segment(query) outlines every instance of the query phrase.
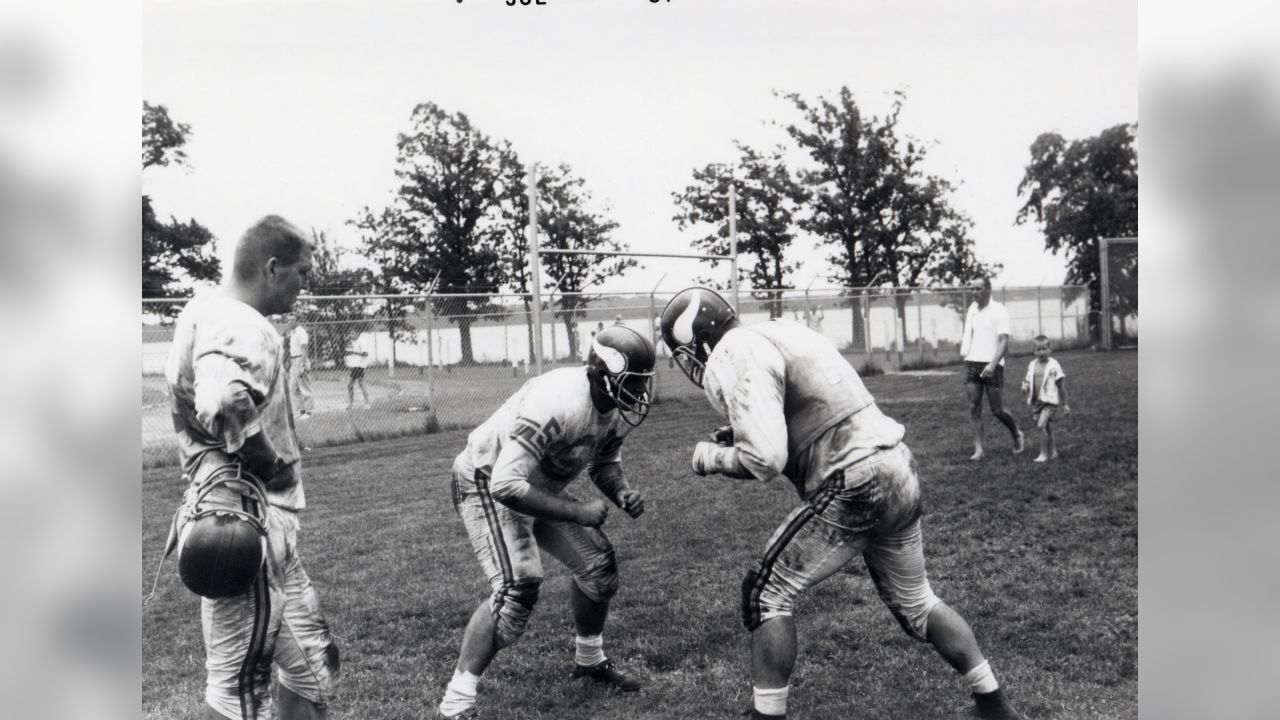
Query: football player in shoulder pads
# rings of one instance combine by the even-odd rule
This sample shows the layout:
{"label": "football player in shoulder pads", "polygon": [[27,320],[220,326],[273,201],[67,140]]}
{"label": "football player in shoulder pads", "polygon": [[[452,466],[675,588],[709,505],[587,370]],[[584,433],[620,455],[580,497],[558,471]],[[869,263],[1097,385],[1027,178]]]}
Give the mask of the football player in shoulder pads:
{"label": "football player in shoulder pads", "polygon": [[454,462],[451,477],[453,498],[490,585],[491,594],[477,606],[467,626],[453,675],[435,712],[434,718],[475,718],[478,680],[499,651],[521,639],[538,598],[543,576],[541,549],[567,566],[573,575],[570,600],[575,630],[575,660],[572,675],[628,692],[640,689],[642,682],[618,669],[603,651],[602,630],[619,583],[615,551],[601,527],[609,511],[601,499],[579,501],[565,491],[584,468],[597,490],[634,519],[644,513],[644,498],[622,477],[620,449],[625,436],[648,416],[656,355],[651,341],[626,326],[612,326],[596,334],[584,366],[554,369],[528,381],[468,437],[467,446]]}
{"label": "football player in shoulder pads", "polygon": [[783,473],[794,485],[803,502],[781,522],[760,559],[746,574],[742,584],[741,617],[752,638],[753,705],[747,713],[754,718],[785,718],[789,685],[797,653],[797,636],[792,611],[797,597],[861,554],[882,600],[910,637],[929,643],[969,683],[978,717],[1011,720],[1021,717],[1007,702],[966,621],[932,592],[924,566],[920,490],[915,461],[903,441],[904,427],[881,412],[855,371],[829,340],[807,327],[786,321],[742,325],[732,307],[715,291],[694,286],[675,295],[659,317],[661,336],[690,380],[704,389],[710,404],[731,423],[695,446],[692,463],[695,474],[768,480]]}
{"label": "football player in shoulder pads", "polygon": [[311,269],[314,246],[296,226],[277,216],[267,216],[244,233],[235,246],[233,270],[219,288],[197,294],[178,314],[165,372],[184,477],[189,483],[171,529],[168,549],[177,551],[179,576],[200,597],[206,683],[202,719],[324,718],[340,674],[340,655],[319,600],[297,551],[301,512],[305,509],[301,454],[288,395],[286,351],[278,332],[266,318],[291,311]]}

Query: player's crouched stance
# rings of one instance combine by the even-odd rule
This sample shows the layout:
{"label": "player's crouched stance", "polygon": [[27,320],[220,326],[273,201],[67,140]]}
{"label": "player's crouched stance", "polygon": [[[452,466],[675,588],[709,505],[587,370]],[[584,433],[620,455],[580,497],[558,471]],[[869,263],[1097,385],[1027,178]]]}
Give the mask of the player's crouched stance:
{"label": "player's crouched stance", "polygon": [[753,718],[786,718],[788,689],[798,650],[792,608],[797,597],[861,554],[881,598],[910,637],[930,643],[970,684],[978,717],[1006,720],[1020,718],[1006,700],[966,621],[933,593],[925,573],[921,527],[921,497],[914,459],[903,441],[904,427],[881,412],[858,376],[828,340],[803,326],[783,321],[741,326],[732,308],[715,291],[691,287],[674,296],[660,316],[662,336],[681,368],[731,424],[695,447],[692,463],[696,475],[718,473],[736,478],[766,480],[785,473],[805,501],[775,530],[759,563],[747,573],[742,585],[742,616],[752,638]]}
{"label": "player's crouched stance", "polygon": [[618,670],[603,652],[602,633],[611,599],[619,587],[614,547],[599,528],[608,516],[603,500],[577,501],[565,491],[584,468],[600,492],[634,519],[644,512],[643,496],[622,478],[620,447],[628,431],[642,422],[649,410],[655,355],[651,342],[630,328],[615,325],[596,335],[585,367],[556,369],[528,381],[468,438],[467,448],[456,458],[452,471],[453,498],[493,592],[476,608],[466,628],[456,669],[434,718],[477,718],[475,703],[479,679],[499,650],[516,642],[524,633],[543,578],[540,548],[567,566],[573,574],[570,603],[576,632],[576,655],[572,678],[586,677],[627,692],[640,689],[642,683]]}

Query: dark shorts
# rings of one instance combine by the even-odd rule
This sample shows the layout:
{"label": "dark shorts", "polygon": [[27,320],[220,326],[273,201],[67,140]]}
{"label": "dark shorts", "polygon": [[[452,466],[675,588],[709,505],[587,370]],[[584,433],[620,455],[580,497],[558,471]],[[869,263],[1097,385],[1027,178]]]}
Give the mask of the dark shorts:
{"label": "dark shorts", "polygon": [[965,362],[967,370],[965,384],[978,384],[999,389],[1003,387],[1003,381],[1004,367],[999,364],[992,375],[985,379],[981,377],[982,370],[986,367],[987,363],[979,362]]}
{"label": "dark shorts", "polygon": [[355,367],[350,369],[350,378],[352,381],[359,380],[363,380],[365,373],[365,368]]}
{"label": "dark shorts", "polygon": [[1035,400],[1032,406],[1032,416],[1038,424],[1043,413],[1048,413],[1048,421],[1051,421],[1056,416],[1058,407],[1056,404],[1048,404]]}

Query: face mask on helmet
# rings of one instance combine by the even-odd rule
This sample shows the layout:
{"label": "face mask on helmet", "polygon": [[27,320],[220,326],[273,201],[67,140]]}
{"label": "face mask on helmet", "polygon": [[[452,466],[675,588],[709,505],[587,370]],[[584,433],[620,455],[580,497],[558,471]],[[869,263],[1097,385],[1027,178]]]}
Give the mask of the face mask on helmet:
{"label": "face mask on helmet", "polygon": [[[216,598],[236,596],[248,590],[262,569],[267,555],[266,525],[267,503],[266,492],[260,480],[246,472],[241,472],[239,463],[232,463],[215,472],[197,497],[180,509],[174,526],[182,525],[176,544],[180,580],[193,592],[203,597]],[[217,487],[230,488],[256,501],[256,511],[252,513],[228,507],[205,505],[204,498]]]}
{"label": "face mask on helmet", "polygon": [[655,358],[652,347],[648,340],[634,331],[626,328],[610,328],[596,337],[592,344],[591,361],[604,393],[612,402],[625,422],[633,426],[639,425],[647,415],[651,406],[651,386],[654,375],[653,364]]}
{"label": "face mask on helmet", "polygon": [[651,408],[651,387],[654,373],[650,371],[646,373],[625,372],[615,375],[603,375],[606,392],[613,401],[622,419],[630,425],[637,426],[645,419]]}
{"label": "face mask on helmet", "polygon": [[672,355],[676,363],[688,378],[699,388],[703,388],[703,378],[705,371],[705,363],[708,354],[703,350],[698,349],[701,343],[694,342],[687,345],[680,345],[674,349]]}
{"label": "face mask on helmet", "polygon": [[664,341],[671,350],[672,357],[687,377],[696,385],[701,388],[708,358],[713,346],[736,319],[736,314],[730,305],[716,292],[707,288],[687,288],[673,297],[661,315],[661,327]]}

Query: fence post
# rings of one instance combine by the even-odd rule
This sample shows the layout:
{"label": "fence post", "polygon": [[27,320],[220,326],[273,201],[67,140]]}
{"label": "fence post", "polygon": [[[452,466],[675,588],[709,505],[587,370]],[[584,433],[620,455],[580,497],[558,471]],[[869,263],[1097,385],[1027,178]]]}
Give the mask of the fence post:
{"label": "fence post", "polygon": [[1059,338],[1060,342],[1065,342],[1065,287],[1059,286],[1059,308],[1060,334]]}
{"label": "fence post", "polygon": [[557,362],[556,333],[556,324],[554,298],[548,300],[548,309],[550,312],[550,340],[551,350],[550,361],[554,367]]}
{"label": "fence post", "polygon": [[905,319],[905,307],[899,305],[898,300],[899,299],[897,290],[895,289],[892,296],[892,311],[891,315],[894,328],[894,334],[895,348],[897,356],[897,364],[899,371],[903,363],[903,353],[905,341],[903,323]]}
{"label": "fence post", "polygon": [[434,397],[434,349],[435,341],[433,329],[433,306],[429,296],[425,305],[426,319],[428,360],[427,365],[427,389],[428,401],[431,411],[436,412]]}
{"label": "fence post", "polygon": [[650,292],[649,299],[649,318],[650,338],[654,345],[655,355],[654,377],[651,387],[651,393],[650,402],[657,402],[658,398],[658,391],[657,372],[659,367],[657,347],[660,341],[656,324],[657,313],[656,312],[656,285],[655,290]]}
{"label": "fence post", "polygon": [[1042,286],[1037,286],[1037,335],[1043,335],[1042,297]]}
{"label": "fence post", "polygon": [[923,330],[923,303],[922,292],[918,288],[915,292],[917,303],[918,337],[919,360],[923,367],[925,359],[925,344]]}
{"label": "fence post", "polygon": [[[395,369],[396,341],[394,331],[394,311],[388,316],[387,326],[390,344],[390,354],[388,358],[388,377],[394,377]],[[393,307],[389,301],[389,306]]]}
{"label": "fence post", "polygon": [[863,300],[861,307],[861,312],[863,313],[864,345],[866,357],[869,361],[873,355],[873,350],[871,342],[870,309],[870,303],[871,299],[868,291],[864,289],[861,292]]}

